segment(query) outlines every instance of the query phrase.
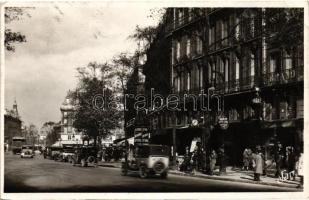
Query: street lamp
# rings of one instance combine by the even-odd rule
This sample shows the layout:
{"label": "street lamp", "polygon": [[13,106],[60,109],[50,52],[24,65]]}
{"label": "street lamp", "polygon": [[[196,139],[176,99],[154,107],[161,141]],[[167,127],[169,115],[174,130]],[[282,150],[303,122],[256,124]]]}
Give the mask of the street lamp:
{"label": "street lamp", "polygon": [[[221,94],[220,96],[216,94],[212,94],[214,95],[211,95],[211,98],[215,97],[218,101],[218,111],[216,118],[217,116],[218,118],[218,124],[221,129],[222,133],[222,144],[220,148],[219,147],[220,161],[220,174],[222,173],[226,173],[225,160],[225,131],[228,127],[228,120],[226,116],[225,118],[224,111],[224,94]],[[215,87],[212,87],[208,88],[208,95],[209,95],[211,90],[214,91],[215,91]],[[216,111],[214,111],[214,116],[216,113]],[[222,105],[222,109],[220,108]],[[220,112],[221,110],[221,113],[218,113]],[[222,102],[219,101],[221,100]]]}

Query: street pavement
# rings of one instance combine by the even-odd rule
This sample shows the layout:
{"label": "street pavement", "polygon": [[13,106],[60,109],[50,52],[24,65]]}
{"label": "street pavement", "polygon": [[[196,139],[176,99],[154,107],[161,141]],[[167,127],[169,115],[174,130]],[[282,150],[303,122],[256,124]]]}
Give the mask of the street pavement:
{"label": "street pavement", "polygon": [[9,193],[12,192],[96,192],[223,192],[248,192],[253,191],[276,192],[298,192],[302,190],[294,188],[287,188],[265,185],[259,185],[247,183],[242,183],[218,180],[205,179],[197,177],[192,177],[170,174],[167,179],[162,179],[158,177],[153,177],[145,179],[139,178],[138,174],[130,174],[127,176],[120,176],[120,168],[100,167],[95,168],[91,166],[84,168],[77,166],[75,167],[68,163],[56,162],[52,160],[45,159],[41,156],[37,156],[32,159],[22,159],[17,155],[12,155],[10,152],[5,154],[5,162],[4,191]]}

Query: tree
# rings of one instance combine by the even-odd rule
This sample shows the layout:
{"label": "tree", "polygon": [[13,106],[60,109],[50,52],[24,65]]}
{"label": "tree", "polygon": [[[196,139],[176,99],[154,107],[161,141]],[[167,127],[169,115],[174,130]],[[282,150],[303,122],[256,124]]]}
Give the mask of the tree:
{"label": "tree", "polygon": [[25,16],[31,17],[27,11],[27,10],[31,8],[19,7],[6,7],[5,10],[5,15],[4,13],[6,26],[5,29],[5,36],[4,43],[6,50],[15,52],[15,48],[13,45],[14,43],[19,42],[19,43],[26,42],[26,36],[19,32],[16,32],[9,28],[7,28],[7,24],[11,23],[12,21],[19,20],[24,16],[27,15]]}
{"label": "tree", "polygon": [[45,122],[41,128],[41,134],[46,136],[46,145],[49,146],[53,144],[58,141],[60,137],[60,133],[58,132],[57,131],[55,128],[58,124],[54,122],[50,121],[49,122]]}
{"label": "tree", "polygon": [[74,120],[73,125],[77,130],[82,132],[88,136],[89,138],[94,139],[95,145],[98,138],[104,138],[110,135],[110,130],[114,129],[120,126],[121,116],[118,107],[118,102],[115,98],[115,92],[111,89],[111,85],[113,81],[112,76],[110,72],[111,66],[106,63],[104,64],[99,64],[95,62],[91,62],[86,67],[82,67],[77,69],[79,81],[77,90],[71,93],[70,95],[76,105],[75,106]]}
{"label": "tree", "polygon": [[271,46],[273,48],[280,48],[291,49],[298,46],[303,44],[303,37],[304,29],[303,31],[304,21],[304,9],[300,8],[267,8],[263,14],[265,19],[265,24],[263,28],[264,32],[262,33],[267,37],[267,41]]}

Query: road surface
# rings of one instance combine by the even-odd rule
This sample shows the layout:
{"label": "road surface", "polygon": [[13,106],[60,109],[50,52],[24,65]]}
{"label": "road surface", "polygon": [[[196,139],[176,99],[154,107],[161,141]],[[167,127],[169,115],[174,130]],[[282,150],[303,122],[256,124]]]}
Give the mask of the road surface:
{"label": "road surface", "polygon": [[91,167],[84,168],[80,167],[74,167],[68,163],[56,162],[52,160],[44,159],[40,156],[30,159],[22,159],[17,155],[13,155],[10,153],[5,153],[5,192],[93,192],[220,192],[238,192],[261,191],[267,192],[284,191],[300,191],[296,189],[284,188],[271,186],[215,180],[192,177],[173,175],[170,174],[167,179],[163,179],[156,177],[145,179],[139,178],[138,174],[131,174],[128,176],[120,176],[120,169],[116,168],[98,167],[99,168]]}

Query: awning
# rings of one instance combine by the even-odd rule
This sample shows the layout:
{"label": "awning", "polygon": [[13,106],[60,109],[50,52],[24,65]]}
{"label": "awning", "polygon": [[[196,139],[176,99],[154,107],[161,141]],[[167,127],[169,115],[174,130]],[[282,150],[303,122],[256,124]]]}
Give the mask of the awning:
{"label": "awning", "polygon": [[296,127],[296,120],[294,120],[290,119],[292,120],[276,121],[271,121],[265,122],[262,124],[262,128],[266,129],[279,128],[283,128]]}

